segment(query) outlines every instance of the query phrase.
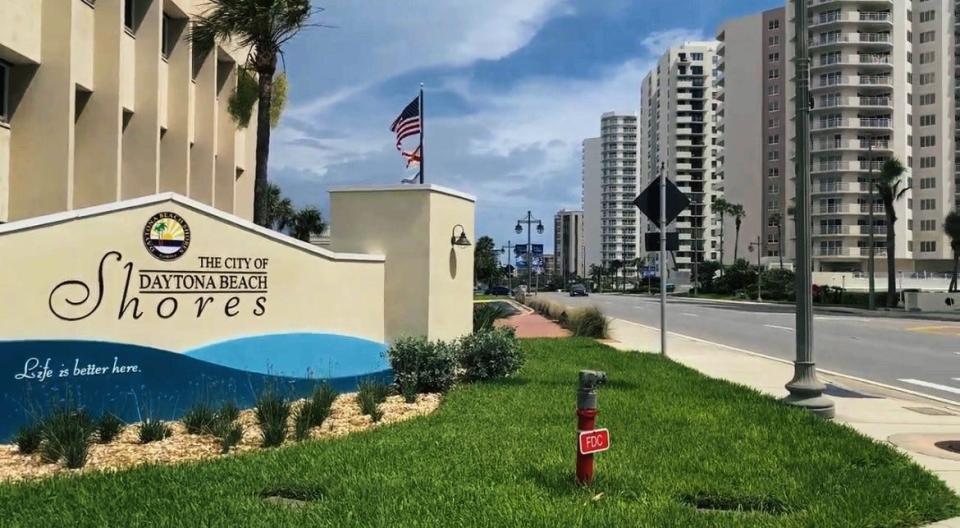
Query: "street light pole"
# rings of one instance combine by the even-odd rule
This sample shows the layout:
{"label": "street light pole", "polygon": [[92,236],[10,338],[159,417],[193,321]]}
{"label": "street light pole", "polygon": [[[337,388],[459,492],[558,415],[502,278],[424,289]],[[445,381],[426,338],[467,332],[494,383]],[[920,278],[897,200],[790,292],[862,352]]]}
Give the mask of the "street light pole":
{"label": "street light pole", "polygon": [[868,197],[868,216],[869,220],[868,233],[868,287],[869,291],[868,298],[868,310],[876,310],[875,291],[875,240],[874,217],[874,184],[873,173],[874,169],[873,150],[873,135],[869,134],[866,136],[868,143]]}
{"label": "street light pole", "polygon": [[795,77],[796,93],[795,97],[796,157],[796,252],[797,258],[796,297],[796,352],[794,377],[786,386],[790,393],[785,399],[787,403],[807,409],[817,415],[826,418],[833,418],[835,411],[833,402],[823,395],[826,386],[818,380],[813,354],[813,328],[811,239],[811,195],[809,165],[810,115],[809,59],[808,50],[808,0],[795,0]]}
{"label": "street light pole", "polygon": [[511,241],[508,240],[508,242],[506,246],[501,247],[501,253],[506,251],[507,257],[507,267],[508,283],[508,287],[512,295],[512,262],[513,250],[514,246]]}
{"label": "street light pole", "polygon": [[532,253],[533,255],[532,240],[532,227],[535,222],[538,234],[542,234],[544,230],[542,221],[533,217],[530,210],[525,217],[518,220],[515,228],[515,232],[520,235],[523,231],[522,224],[526,224],[527,228],[528,240],[526,248],[527,285],[527,293],[529,294],[531,290],[531,274],[533,270]]}

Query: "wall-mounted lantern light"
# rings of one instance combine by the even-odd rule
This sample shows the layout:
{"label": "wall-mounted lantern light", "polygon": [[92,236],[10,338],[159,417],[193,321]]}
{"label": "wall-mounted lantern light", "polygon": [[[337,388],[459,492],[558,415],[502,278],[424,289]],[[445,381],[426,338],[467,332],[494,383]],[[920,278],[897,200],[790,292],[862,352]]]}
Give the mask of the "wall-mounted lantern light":
{"label": "wall-mounted lantern light", "polygon": [[[461,224],[457,224],[452,230],[451,243],[454,246],[467,247],[471,246],[471,241],[466,237],[465,228]],[[459,235],[456,234],[459,227]]]}

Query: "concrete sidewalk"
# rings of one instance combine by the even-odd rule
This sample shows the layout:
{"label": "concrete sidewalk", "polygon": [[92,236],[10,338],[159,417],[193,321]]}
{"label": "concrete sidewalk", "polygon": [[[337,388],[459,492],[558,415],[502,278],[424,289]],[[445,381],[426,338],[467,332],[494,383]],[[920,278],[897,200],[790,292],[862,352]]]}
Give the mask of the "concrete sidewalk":
{"label": "concrete sidewalk", "polygon": [[[863,434],[882,442],[889,443],[938,476],[956,492],[960,494],[960,453],[953,453],[933,446],[934,442],[946,439],[960,439],[960,407],[862,380],[834,374],[821,374],[821,380],[829,385],[828,393],[836,404],[836,421],[850,426]],[[712,377],[728,380],[779,398],[788,395],[784,385],[792,378],[793,368],[791,363],[752,352],[668,332],[667,350],[669,358]],[[611,319],[611,340],[606,343],[619,349],[660,352],[660,334],[657,328],[618,319]],[[932,526],[960,528],[960,517],[939,523]]]}

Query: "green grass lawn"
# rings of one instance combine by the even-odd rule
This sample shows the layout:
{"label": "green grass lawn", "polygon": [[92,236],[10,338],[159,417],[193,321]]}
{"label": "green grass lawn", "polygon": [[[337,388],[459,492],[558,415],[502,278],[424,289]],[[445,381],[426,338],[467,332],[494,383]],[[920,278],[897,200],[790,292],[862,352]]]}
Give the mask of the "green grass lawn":
{"label": "green grass lawn", "polygon": [[[806,527],[911,526],[960,514],[960,501],[941,482],[892,449],[746,389],[711,379],[657,356],[619,353],[588,340],[527,340],[528,361],[520,377],[500,382],[463,386],[452,391],[439,411],[432,416],[341,439],[302,444],[267,452],[173,467],[147,467],[120,473],[57,478],[32,484],[0,486],[1,525],[220,526],[552,526],[802,526]],[[583,367],[606,370],[612,382],[601,389],[599,425],[611,429],[612,449],[597,457],[598,480],[590,490],[573,486],[574,437],[574,394],[577,371]],[[270,489],[293,489],[320,497],[302,509],[265,504],[259,496]],[[763,511],[739,512],[699,511],[688,503],[697,498],[716,504],[738,504]]]}

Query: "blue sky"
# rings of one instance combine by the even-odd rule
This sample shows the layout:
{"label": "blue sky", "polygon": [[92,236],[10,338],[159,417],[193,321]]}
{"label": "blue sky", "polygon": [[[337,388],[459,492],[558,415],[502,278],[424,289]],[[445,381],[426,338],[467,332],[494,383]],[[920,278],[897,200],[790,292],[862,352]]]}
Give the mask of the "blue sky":
{"label": "blue sky", "polygon": [[540,240],[552,249],[552,217],[559,208],[580,208],[581,140],[599,134],[599,115],[606,110],[637,111],[641,78],[665,47],[677,41],[711,39],[721,21],[782,5],[778,0],[448,0],[314,0],[325,9],[319,21],[333,28],[309,28],[288,45],[285,58],[290,84],[288,109],[273,136],[270,175],[297,204],[315,204],[327,211],[327,188],[347,184],[397,184],[406,174],[388,125],[415,95],[420,82],[426,83],[426,144],[428,181],[477,195],[477,235],[491,235],[500,246],[512,237],[516,220],[531,209],[548,227]]}

